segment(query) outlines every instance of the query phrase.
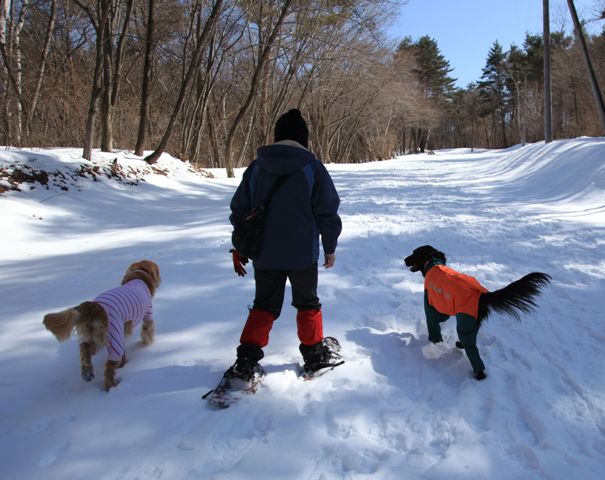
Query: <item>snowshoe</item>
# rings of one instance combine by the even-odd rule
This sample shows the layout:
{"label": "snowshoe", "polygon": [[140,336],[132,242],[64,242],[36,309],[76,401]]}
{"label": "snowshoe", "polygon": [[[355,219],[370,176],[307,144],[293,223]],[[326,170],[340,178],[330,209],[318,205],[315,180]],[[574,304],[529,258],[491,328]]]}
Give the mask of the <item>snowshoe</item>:
{"label": "snowshoe", "polygon": [[332,364],[326,365],[315,370],[307,370],[304,366],[300,366],[298,374],[299,377],[305,380],[311,380],[320,377],[329,372],[333,370],[338,366],[343,365],[346,361],[342,360]]}
{"label": "snowshoe", "polygon": [[237,368],[237,363],[228,369],[224,374],[216,388],[203,395],[201,399],[207,399],[209,407],[220,409],[224,409],[230,407],[245,395],[256,393],[264,378],[265,372],[261,365],[257,363],[248,371],[241,372]]}
{"label": "snowshoe", "polygon": [[308,346],[301,344],[299,348],[303,356],[304,364],[301,369],[300,376],[305,379],[315,378],[324,374],[345,363],[340,354],[341,347],[337,339],[333,337],[324,337],[321,341],[314,345]]}

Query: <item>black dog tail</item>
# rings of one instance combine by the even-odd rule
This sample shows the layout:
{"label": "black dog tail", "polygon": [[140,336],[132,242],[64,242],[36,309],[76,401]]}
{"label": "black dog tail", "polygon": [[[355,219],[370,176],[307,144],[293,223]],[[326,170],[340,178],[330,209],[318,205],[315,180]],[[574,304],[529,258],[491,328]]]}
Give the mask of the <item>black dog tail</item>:
{"label": "black dog tail", "polygon": [[526,275],[520,279],[499,290],[485,293],[480,296],[478,320],[480,323],[488,318],[492,310],[502,313],[507,314],[520,321],[520,312],[529,312],[534,310],[537,306],[535,302],[535,297],[540,294],[541,288],[549,284],[551,279],[549,275],[538,272],[534,272]]}

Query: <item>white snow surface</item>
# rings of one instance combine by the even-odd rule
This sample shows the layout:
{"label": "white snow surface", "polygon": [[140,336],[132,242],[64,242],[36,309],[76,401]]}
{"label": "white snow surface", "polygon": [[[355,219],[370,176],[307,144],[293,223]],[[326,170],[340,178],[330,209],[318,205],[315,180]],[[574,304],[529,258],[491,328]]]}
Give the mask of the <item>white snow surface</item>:
{"label": "white snow surface", "polygon": [[[346,479],[602,479],[605,463],[605,138],[583,138],[495,150],[447,150],[358,165],[327,165],[341,197],[343,228],[334,269],[320,271],[318,292],[324,308],[324,333],[340,339],[346,364],[318,379],[304,382],[294,374],[299,358],[294,309],[288,292],[281,317],[275,323],[263,363],[268,373],[264,387],[228,410],[211,410],[201,396],[214,386],[232,362],[254,290],[253,274],[237,278],[230,263],[229,203],[244,170],[231,180],[219,169],[211,179],[194,174],[185,164],[164,154],[158,165],[167,175],[152,172],[130,153],[94,154],[94,165],[107,165],[115,159],[124,169],[141,170],[144,180],[134,186],[106,178],[77,178],[66,191],[54,185],[0,194],[0,477],[5,480],[134,479],[294,479],[317,480]],[[495,314],[481,329],[478,342],[489,377],[480,383],[472,379],[469,361],[455,346],[455,318],[443,323],[444,343],[429,345],[424,319],[422,275],[405,270],[402,259],[422,244],[431,244],[448,254],[448,265],[478,278],[488,289],[498,289],[531,271],[547,272],[554,280],[539,299],[539,310],[517,321]],[[105,351],[94,356],[96,376],[91,384],[81,381],[77,340],[60,343],[42,326],[43,314],[76,305],[118,285],[129,263],[146,257],[159,263],[163,281],[155,297],[156,342],[142,348],[137,331],[127,346],[128,363],[120,372],[121,383],[108,394],[101,390]],[[67,173],[87,163],[76,149],[5,149],[0,150],[0,168],[22,164]]]}

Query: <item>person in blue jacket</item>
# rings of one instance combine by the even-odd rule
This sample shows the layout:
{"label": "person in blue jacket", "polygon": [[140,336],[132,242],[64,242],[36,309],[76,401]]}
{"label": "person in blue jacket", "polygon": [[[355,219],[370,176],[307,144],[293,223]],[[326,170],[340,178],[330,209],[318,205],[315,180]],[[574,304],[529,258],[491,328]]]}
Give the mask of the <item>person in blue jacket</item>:
{"label": "person in blue jacket", "polygon": [[[297,331],[306,372],[312,372],[330,365],[335,357],[331,343],[324,340],[321,304],[317,295],[319,247],[320,235],[324,256],[323,267],[328,268],[334,267],[337,242],[342,226],[338,211],[340,200],[330,175],[322,163],[308,149],[308,127],[299,110],[293,108],[279,118],[274,129],[275,143],[258,148],[257,157],[244,172],[243,178],[232,199],[230,221],[235,226],[253,207],[262,203],[277,178],[286,175],[285,181],[274,193],[266,209],[266,220],[261,252],[253,261],[255,284],[255,298],[242,332],[233,371],[242,378],[250,377],[264,355],[263,348],[269,343],[269,334],[274,322],[280,315],[284,299],[286,280],[289,279],[292,290],[292,304],[297,310]],[[242,276],[246,273],[244,266],[248,260],[232,249],[235,272]]]}

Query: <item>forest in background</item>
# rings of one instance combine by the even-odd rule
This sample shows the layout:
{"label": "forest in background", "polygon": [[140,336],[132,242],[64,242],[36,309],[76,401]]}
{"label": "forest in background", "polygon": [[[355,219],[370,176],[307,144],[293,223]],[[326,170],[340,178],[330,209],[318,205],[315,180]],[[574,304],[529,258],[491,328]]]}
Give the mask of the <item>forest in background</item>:
{"label": "forest in background", "polygon": [[[384,33],[386,26],[406,4],[400,0],[0,0],[0,145],[23,147],[82,147],[86,159],[94,148],[131,150],[151,163],[164,151],[201,167],[224,167],[232,177],[234,168],[249,164],[258,146],[272,142],[274,120],[289,108],[298,107],[309,121],[311,150],[325,162],[365,162],[432,149],[459,147],[499,148],[543,139],[543,35],[528,33],[523,44],[506,48],[494,40],[487,57],[481,78],[464,88],[456,88],[451,66],[432,37],[404,38],[391,46]],[[555,138],[603,135],[582,56],[574,37],[562,31],[551,32],[553,132]],[[597,35],[586,36],[595,74],[601,86],[605,85],[605,28]]]}

